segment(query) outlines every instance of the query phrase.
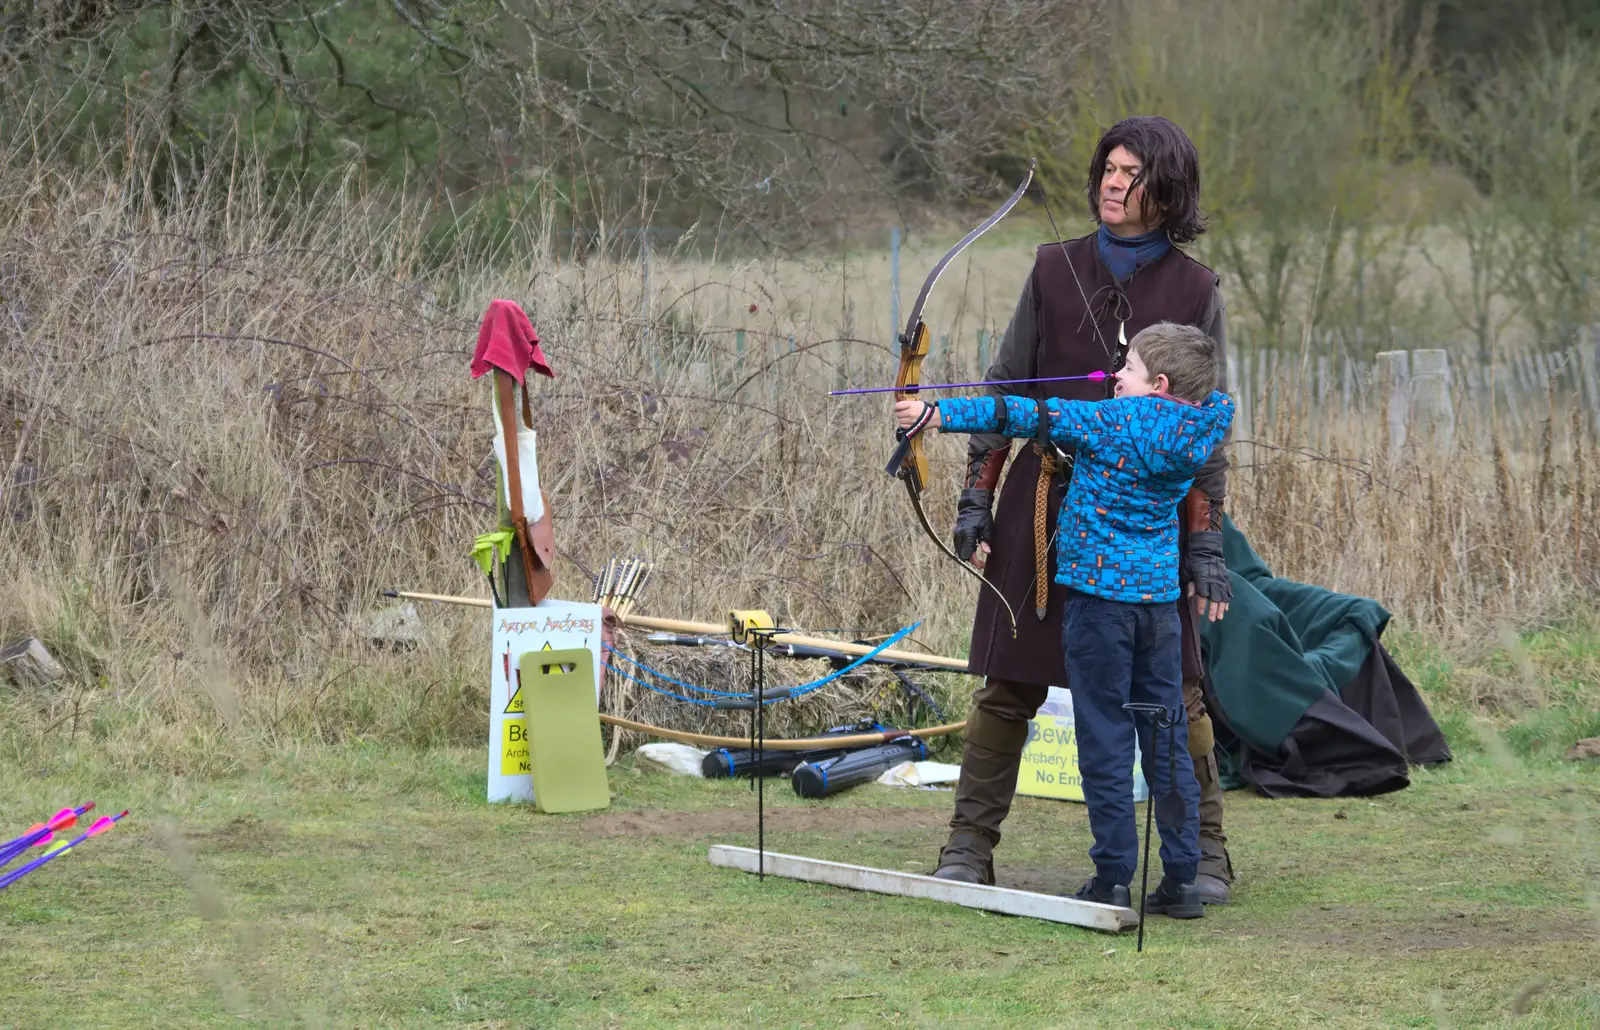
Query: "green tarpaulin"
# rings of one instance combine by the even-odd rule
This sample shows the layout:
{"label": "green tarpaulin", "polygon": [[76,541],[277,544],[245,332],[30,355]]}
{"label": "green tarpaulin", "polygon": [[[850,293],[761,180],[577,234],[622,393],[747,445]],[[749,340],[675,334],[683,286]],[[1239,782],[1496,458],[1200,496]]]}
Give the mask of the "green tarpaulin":
{"label": "green tarpaulin", "polygon": [[1221,527],[1233,593],[1229,614],[1216,623],[1197,620],[1208,673],[1208,694],[1220,712],[1219,753],[1228,787],[1251,783],[1269,793],[1356,793],[1396,789],[1407,783],[1405,764],[1448,760],[1449,752],[1422,699],[1378,642],[1391,615],[1376,601],[1274,576],[1230,518]]}

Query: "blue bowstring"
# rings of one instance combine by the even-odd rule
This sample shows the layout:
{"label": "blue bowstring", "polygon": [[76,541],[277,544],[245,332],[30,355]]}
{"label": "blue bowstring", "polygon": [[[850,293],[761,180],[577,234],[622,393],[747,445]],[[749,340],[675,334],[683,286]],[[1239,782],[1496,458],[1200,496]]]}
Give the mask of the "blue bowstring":
{"label": "blue bowstring", "polygon": [[[843,667],[817,680],[792,688],[785,696],[765,699],[759,703],[769,704],[784,700],[791,700],[814,691],[856,669],[913,632],[920,626],[920,621],[895,633],[870,651]],[[731,693],[718,691],[677,680],[619,652],[608,645],[603,645],[606,650],[646,673],[688,690],[697,691],[718,697],[741,700],[754,698],[754,693]],[[688,703],[717,708],[716,702],[681,695],[640,679],[603,661],[603,667],[627,680],[659,694]]]}

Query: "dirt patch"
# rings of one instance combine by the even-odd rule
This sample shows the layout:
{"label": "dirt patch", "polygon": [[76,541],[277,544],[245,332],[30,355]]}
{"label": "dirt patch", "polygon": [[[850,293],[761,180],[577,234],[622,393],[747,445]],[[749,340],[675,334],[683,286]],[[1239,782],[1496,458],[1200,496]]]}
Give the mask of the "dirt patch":
{"label": "dirt patch", "polygon": [[[645,836],[690,839],[755,830],[756,814],[753,805],[747,808],[694,812],[657,810],[634,812],[612,812],[588,818],[580,825],[586,834],[597,837],[622,837]],[[949,817],[947,811],[932,809],[814,809],[785,807],[767,810],[765,819],[768,832],[835,832],[841,834],[855,834],[874,831],[940,828],[947,826]]]}
{"label": "dirt patch", "polygon": [[1430,913],[1411,919],[1375,923],[1362,928],[1359,924],[1375,914],[1370,910],[1345,908],[1328,912],[1318,911],[1317,916],[1338,916],[1326,921],[1319,919],[1291,937],[1297,943],[1336,950],[1393,953],[1415,953],[1454,949],[1482,949],[1562,941],[1594,941],[1600,938],[1600,930],[1592,920],[1542,911],[1457,912],[1444,915]]}
{"label": "dirt patch", "polygon": [[266,823],[253,814],[244,814],[213,830],[194,834],[194,840],[219,850],[256,850],[279,839],[281,835],[277,827]]}
{"label": "dirt patch", "polygon": [[[995,872],[997,886],[1051,895],[1069,896],[1075,893],[1092,874],[1092,870],[1067,867],[1015,867],[997,864]],[[1137,882],[1133,888],[1137,898]]]}

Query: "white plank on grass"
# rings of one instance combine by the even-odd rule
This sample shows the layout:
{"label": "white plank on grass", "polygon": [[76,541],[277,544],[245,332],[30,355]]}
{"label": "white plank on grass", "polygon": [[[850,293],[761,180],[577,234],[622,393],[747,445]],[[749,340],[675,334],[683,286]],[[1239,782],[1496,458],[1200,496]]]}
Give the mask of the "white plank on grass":
{"label": "white plank on grass", "polygon": [[[1114,933],[1136,928],[1139,914],[1130,908],[1001,887],[963,883],[918,874],[853,865],[767,851],[764,858],[764,871],[768,875],[872,892],[947,902],[967,907],[1073,925]],[[758,850],[730,845],[711,845],[708,856],[712,865],[754,873],[758,871]]]}

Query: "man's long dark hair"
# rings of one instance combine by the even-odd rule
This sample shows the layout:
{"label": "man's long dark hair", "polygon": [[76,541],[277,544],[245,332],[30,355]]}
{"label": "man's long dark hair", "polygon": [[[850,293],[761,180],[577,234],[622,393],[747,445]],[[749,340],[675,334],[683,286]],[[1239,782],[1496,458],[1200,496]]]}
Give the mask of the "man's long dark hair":
{"label": "man's long dark hair", "polygon": [[1087,192],[1091,215],[1099,222],[1099,196],[1107,160],[1113,149],[1123,145],[1141,160],[1141,170],[1128,191],[1143,183],[1144,191],[1141,213],[1146,224],[1154,224],[1154,214],[1161,213],[1160,224],[1174,243],[1189,243],[1205,231],[1205,221],[1199,209],[1200,175],[1197,150],[1187,134],[1173,122],[1161,116],[1133,116],[1113,125],[1100,139],[1089,167]]}

